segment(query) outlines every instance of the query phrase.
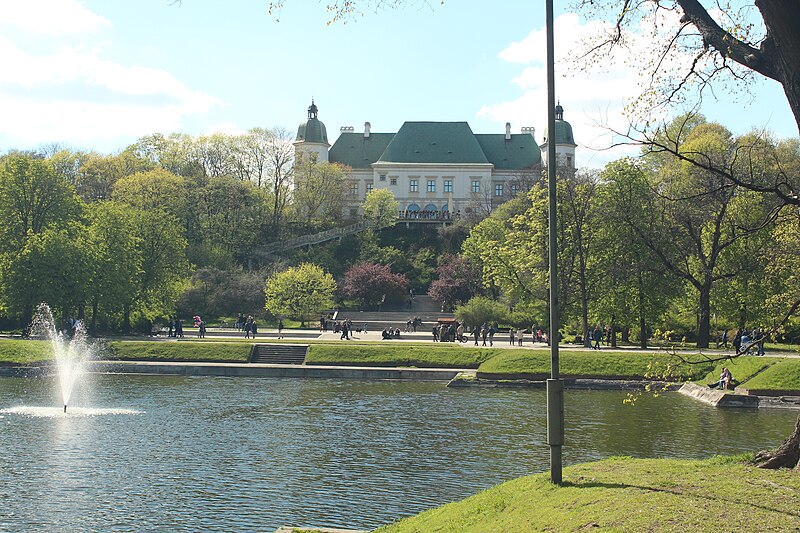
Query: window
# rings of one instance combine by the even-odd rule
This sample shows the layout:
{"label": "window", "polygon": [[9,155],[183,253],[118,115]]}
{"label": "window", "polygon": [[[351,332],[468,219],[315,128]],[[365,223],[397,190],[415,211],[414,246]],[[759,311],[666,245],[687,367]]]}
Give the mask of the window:
{"label": "window", "polygon": [[359,187],[358,182],[352,182],[350,185],[350,194],[355,197],[358,193]]}
{"label": "window", "polygon": [[436,192],[436,181],[432,179],[428,179],[430,180],[427,180],[427,192]]}
{"label": "window", "polygon": [[418,192],[418,180],[416,179],[410,179],[409,182],[409,191],[412,192]]}
{"label": "window", "polygon": [[444,182],[444,191],[445,193],[449,193],[453,192],[453,181],[450,179],[445,179]]}
{"label": "window", "polygon": [[396,177],[392,177],[391,179],[390,177],[390,185],[397,185],[397,179]]}
{"label": "window", "polygon": [[495,195],[496,197],[500,197],[503,196],[503,184],[495,184]]}
{"label": "window", "polygon": [[519,186],[516,184],[511,184],[511,191],[512,195],[516,195],[517,194],[519,190]]}
{"label": "window", "polygon": [[372,192],[374,188],[374,184],[372,183],[367,183],[366,186],[366,193],[368,194]]}
{"label": "window", "polygon": [[379,178],[380,181],[384,181],[385,183],[386,179],[386,175],[380,175]]}
{"label": "window", "polygon": [[567,167],[572,167],[572,156],[567,155],[566,158],[567,163]]}
{"label": "window", "polygon": [[471,192],[474,193],[479,193],[480,191],[480,181],[478,180],[472,180],[471,183]]}

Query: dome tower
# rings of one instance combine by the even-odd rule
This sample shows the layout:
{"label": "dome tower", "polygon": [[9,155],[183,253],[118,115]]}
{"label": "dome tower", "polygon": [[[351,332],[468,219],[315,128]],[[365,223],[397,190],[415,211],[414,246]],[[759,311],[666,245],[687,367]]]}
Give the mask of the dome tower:
{"label": "dome tower", "polygon": [[[577,146],[574,140],[571,124],[563,119],[563,108],[559,102],[555,108],[555,132],[554,139],[557,162],[557,166],[575,170],[575,150]],[[550,133],[545,128],[543,142],[540,146],[542,154],[542,164],[546,166],[547,160],[548,144],[550,140]]]}
{"label": "dome tower", "polygon": [[308,109],[308,118],[299,125],[296,139],[294,143],[296,159],[306,158],[310,158],[315,161],[324,162],[328,162],[328,150],[331,146],[328,141],[326,129],[324,123],[318,119],[318,109],[312,98],[312,102]]}

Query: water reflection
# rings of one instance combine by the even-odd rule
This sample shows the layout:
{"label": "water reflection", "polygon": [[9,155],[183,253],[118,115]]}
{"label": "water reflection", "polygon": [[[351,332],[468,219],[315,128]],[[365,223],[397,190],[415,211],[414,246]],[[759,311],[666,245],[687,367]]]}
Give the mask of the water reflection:
{"label": "water reflection", "polygon": [[[31,406],[52,406],[48,384],[36,379],[0,379],[0,510],[0,530],[207,531],[270,531],[283,524],[371,528],[403,516],[463,497],[507,479],[548,469],[544,391],[445,389],[441,383],[423,383],[209,378],[168,376],[96,376],[90,393],[74,401],[75,409],[127,409],[132,414],[45,418],[30,416]],[[791,431],[796,414],[790,411],[724,411],[711,409],[674,394],[655,399],[643,397],[634,408],[622,405],[623,392],[568,391],[566,397],[566,444],[563,455],[567,464],[616,455],[648,457],[701,457],[774,447]]]}

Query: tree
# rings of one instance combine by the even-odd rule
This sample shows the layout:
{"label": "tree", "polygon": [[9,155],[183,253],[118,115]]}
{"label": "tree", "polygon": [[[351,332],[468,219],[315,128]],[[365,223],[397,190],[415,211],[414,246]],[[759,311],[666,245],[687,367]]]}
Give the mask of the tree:
{"label": "tree", "polygon": [[303,325],[309,320],[322,311],[332,307],[336,284],[332,276],[322,270],[319,266],[307,263],[303,263],[297,267],[291,267],[284,271],[276,273],[266,280],[265,289],[265,307],[268,311],[277,316],[284,316],[300,320]]}
{"label": "tree", "polygon": [[466,324],[473,327],[477,327],[483,324],[492,322],[501,323],[507,321],[507,309],[500,303],[490,298],[480,296],[476,296],[464,304],[457,307],[455,311],[455,316],[460,320]]}
{"label": "tree", "polygon": [[[667,270],[697,293],[697,346],[708,348],[710,337],[711,293],[716,283],[740,275],[735,262],[728,259],[734,253],[737,242],[758,232],[772,220],[774,213],[762,199],[721,178],[718,174],[674,158],[664,159],[657,153],[654,167],[650,173],[641,168],[629,168],[629,172],[608,175],[614,196],[619,200],[617,210],[624,215],[626,224],[659,259]],[[737,160],[733,158],[735,142],[730,133],[718,124],[700,123],[689,131],[682,149],[697,154],[702,153],[714,166],[736,172]]]}
{"label": "tree", "polygon": [[[623,212],[620,207],[620,196],[624,195],[617,187],[624,181],[631,187],[646,185],[643,181],[625,181],[623,176],[642,172],[637,161],[630,159],[621,159],[608,164],[600,175],[601,184],[597,192],[598,232],[594,255],[595,267],[601,274],[595,285],[593,309],[598,320],[611,319],[612,324],[621,326],[638,325],[640,348],[646,348],[652,324],[663,317],[672,298],[683,290],[681,283],[665,269],[657,255],[638,236],[631,226],[644,226],[651,213],[645,209]],[[629,195],[647,196],[647,190],[643,189]],[[612,337],[612,346],[616,341],[616,333]]]}
{"label": "tree", "polygon": [[433,300],[440,303],[444,307],[451,308],[469,301],[480,287],[480,273],[469,261],[464,258],[446,253],[441,259],[440,265],[437,269],[438,279],[431,283],[428,293]]}
{"label": "tree", "polygon": [[[586,57],[591,61],[606,57],[612,48],[631,44],[626,35],[627,28],[650,25],[653,34],[662,40],[653,52],[649,66],[653,81],[645,97],[657,96],[656,104],[671,103],[679,99],[682,92],[694,84],[699,85],[699,95],[722,75],[731,75],[735,83],[746,82],[755,73],[776,81],[782,85],[800,130],[800,79],[796,76],[800,69],[800,35],[795,22],[800,19],[800,6],[797,2],[778,0],[753,0],[751,9],[730,5],[717,5],[715,11],[709,11],[697,0],[643,0],[638,2],[606,0],[580,0],[579,7],[595,16],[605,14],[615,21],[610,30],[593,44]],[[671,60],[677,53],[690,52],[694,58],[688,70],[678,73],[670,71]],[[762,24],[752,24],[748,17],[760,14]]]}
{"label": "tree", "polygon": [[374,189],[367,193],[363,206],[363,213],[364,219],[370,221],[374,227],[381,228],[395,225],[398,217],[399,202],[395,200],[393,193],[388,189]]}
{"label": "tree", "polygon": [[49,227],[38,233],[31,234],[17,254],[9,257],[3,269],[2,279],[4,290],[5,307],[13,311],[22,312],[24,322],[30,318],[30,311],[43,301],[47,302],[53,310],[58,310],[63,317],[83,318],[84,303],[90,286],[90,263],[83,233],[85,228],[81,224],[73,223],[63,226]]}
{"label": "tree", "polygon": [[220,270],[215,268],[200,268],[192,276],[189,287],[184,291],[177,303],[177,307],[179,314],[190,316],[194,314],[213,317],[234,316],[243,312],[247,314],[259,309],[263,309],[265,304],[264,295],[264,277],[255,272],[246,272],[241,269]]}
{"label": "tree", "polygon": [[136,220],[138,215],[135,209],[126,205],[108,201],[94,204],[89,212],[86,244],[90,259],[90,281],[87,290],[88,302],[91,306],[92,312],[89,331],[96,331],[99,316],[103,313],[122,318],[126,303],[129,304],[134,301],[139,290],[141,277],[143,273],[143,261],[140,253],[141,237],[136,230]]}
{"label": "tree", "polygon": [[22,248],[28,237],[40,233],[50,226],[64,223],[77,217],[81,209],[81,203],[75,192],[74,188],[64,176],[56,171],[48,160],[36,158],[29,154],[13,153],[0,158],[0,217],[4,221],[0,230],[0,249],[15,250]]}
{"label": "tree", "polygon": [[346,184],[347,168],[340,164],[334,163],[310,161],[305,158],[295,164],[294,175],[295,179],[294,200],[293,204],[298,217],[310,225],[315,222],[329,225],[342,220],[347,195]]}
{"label": "tree", "polygon": [[358,300],[362,306],[374,306],[378,308],[385,301],[397,301],[407,293],[408,281],[404,275],[392,273],[389,265],[384,265],[362,262],[351,267],[345,272],[342,292],[345,297]]}
{"label": "tree", "polygon": [[234,260],[249,267],[253,257],[252,250],[266,238],[270,207],[266,192],[249,181],[242,181],[229,177],[211,178],[205,186],[196,188],[190,201],[194,215],[194,233],[191,237],[194,244],[194,261],[206,265],[215,263],[219,266],[230,265]]}

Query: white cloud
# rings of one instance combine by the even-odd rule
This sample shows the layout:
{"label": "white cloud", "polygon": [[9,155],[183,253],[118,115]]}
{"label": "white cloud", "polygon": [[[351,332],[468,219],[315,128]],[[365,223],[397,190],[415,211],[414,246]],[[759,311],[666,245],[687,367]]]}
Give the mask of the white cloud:
{"label": "white cloud", "polygon": [[[630,147],[609,148],[616,141],[607,128],[626,131],[633,117],[625,108],[642,93],[644,87],[649,81],[647,68],[643,68],[641,50],[653,50],[654,37],[647,31],[627,34],[628,46],[617,48],[611,53],[585,70],[578,67],[573,55],[587,40],[608,29],[609,25],[602,21],[582,22],[577,14],[565,14],[556,18],[554,26],[555,50],[556,97],[565,109],[564,117],[572,126],[577,145],[578,165],[597,167],[619,157],[638,153],[638,148]],[[544,28],[536,28],[521,41],[512,43],[499,53],[500,59],[525,66],[511,81],[521,89],[522,95],[516,100],[487,104],[478,111],[478,116],[502,123],[512,120],[521,126],[547,124],[546,34]],[[685,56],[670,57],[670,66],[680,65]],[[535,132],[537,139],[541,142],[544,130]]]}
{"label": "white cloud", "polygon": [[[105,57],[106,47],[95,45],[83,34],[79,44],[66,44],[52,27],[49,40],[39,41],[37,52],[30,52],[18,41],[0,34],[0,131],[0,136],[33,144],[54,141],[95,145],[115,138],[127,139],[158,131],[169,132],[179,130],[184,119],[190,116],[207,113],[212,107],[223,104],[220,100],[202,91],[188,87],[171,73],[161,69],[138,65],[125,65]],[[79,2],[63,0],[64,24],[90,31],[104,25],[106,20],[90,12]],[[27,29],[25,21],[31,19],[38,21],[28,8],[10,7],[5,2],[0,17],[9,12],[15,16],[8,19],[20,28]],[[62,0],[30,2],[43,9],[62,4]],[[53,17],[50,13],[43,18],[45,29]]]}
{"label": "white cloud", "polygon": [[78,34],[95,31],[100,28],[111,26],[111,22],[107,19],[90,11],[81,1],[75,0],[6,0],[0,4],[0,24],[14,26],[28,33],[40,35],[51,35]]}

